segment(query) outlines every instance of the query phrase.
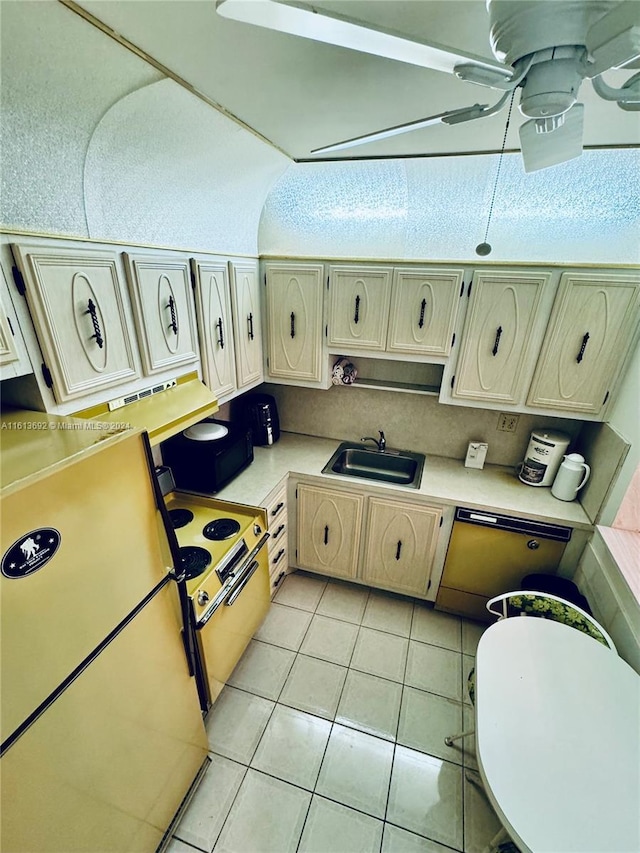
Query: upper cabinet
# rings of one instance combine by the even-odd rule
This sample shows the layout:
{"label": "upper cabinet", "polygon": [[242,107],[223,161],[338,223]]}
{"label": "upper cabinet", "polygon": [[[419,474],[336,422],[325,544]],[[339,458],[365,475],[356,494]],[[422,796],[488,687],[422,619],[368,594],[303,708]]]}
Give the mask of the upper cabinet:
{"label": "upper cabinet", "polygon": [[471,286],[470,298],[453,381],[451,394],[454,399],[515,405],[523,403],[528,389],[544,329],[545,317],[540,309],[549,304],[544,298],[548,292],[551,274],[546,272],[484,271],[475,273]]}
{"label": "upper cabinet", "polygon": [[347,353],[364,349],[372,353],[414,356],[425,360],[446,358],[451,350],[457,311],[463,285],[463,270],[432,267],[359,267],[334,265],[330,270],[329,346]]}
{"label": "upper cabinet", "polygon": [[323,353],[323,302],[324,268],[322,264],[289,264],[267,263],[265,267],[267,330],[267,378],[277,381],[292,380],[316,385],[322,381],[324,364]]}
{"label": "upper cabinet", "polygon": [[125,254],[126,269],[145,375],[152,375],[174,367],[192,364],[198,360],[197,336],[188,261],[184,257]]}
{"label": "upper cabinet", "polygon": [[228,264],[225,260],[193,259],[192,264],[194,275],[196,308],[201,348],[202,369],[205,382],[215,395],[217,400],[229,399],[236,391],[236,367],[230,291],[229,287]]}
{"label": "upper cabinet", "polygon": [[640,277],[632,274],[618,273],[612,274],[567,272],[563,274],[527,401],[529,406],[597,416],[603,411],[638,328],[640,297]]}
{"label": "upper cabinet", "polygon": [[448,356],[452,346],[455,320],[463,283],[463,269],[394,268],[386,351],[395,353],[442,356]]}
{"label": "upper cabinet", "polygon": [[238,390],[247,390],[262,382],[264,378],[263,367],[261,312],[258,272],[258,262],[251,260],[232,260],[229,264],[233,322],[235,331],[236,353],[236,377]]}
{"label": "upper cabinet", "polygon": [[33,372],[31,364],[18,321],[12,303],[4,271],[0,269],[0,380],[21,376]]}
{"label": "upper cabinet", "polygon": [[125,311],[126,296],[119,272],[119,260],[115,252],[89,249],[24,244],[13,244],[13,253],[24,283],[25,294],[44,360],[43,371],[57,401],[62,403],[82,397],[96,391],[121,385],[141,376],[136,363],[134,340]]}
{"label": "upper cabinet", "polygon": [[385,351],[392,273],[392,267],[373,267],[331,266],[329,275],[330,281],[329,296],[329,346],[342,348],[346,351],[361,349],[373,351]]}

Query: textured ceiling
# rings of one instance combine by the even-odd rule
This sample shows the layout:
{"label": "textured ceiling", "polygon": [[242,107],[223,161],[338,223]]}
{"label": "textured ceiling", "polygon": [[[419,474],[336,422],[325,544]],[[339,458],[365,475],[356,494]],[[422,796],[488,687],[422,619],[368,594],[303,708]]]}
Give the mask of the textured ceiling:
{"label": "textured ceiling", "polygon": [[[213,0],[81,0],[82,7],[177,74],[293,158],[308,159],[312,148],[449,109],[498,100],[498,93],[436,72],[226,20],[216,14]],[[315,4],[406,34],[490,57],[488,18],[483,0],[335,0]],[[436,126],[338,153],[333,157],[408,156],[493,151],[500,150],[505,127],[506,111],[495,116],[459,126]],[[640,114],[626,113],[596,96],[589,82],[583,82],[579,98],[586,104],[585,146],[640,145]],[[507,149],[519,149],[516,113],[507,140]],[[616,72],[606,78],[617,86],[629,75]]]}

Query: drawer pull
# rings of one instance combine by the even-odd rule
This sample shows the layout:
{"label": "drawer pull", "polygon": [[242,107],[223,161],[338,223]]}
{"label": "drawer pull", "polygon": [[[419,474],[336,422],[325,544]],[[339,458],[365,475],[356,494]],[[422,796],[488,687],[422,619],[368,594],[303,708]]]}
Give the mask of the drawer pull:
{"label": "drawer pull", "polygon": [[271,516],[275,516],[284,506],[284,502],[279,502],[273,510],[271,510]]}
{"label": "drawer pull", "polygon": [[274,541],[280,535],[285,528],[285,524],[281,524],[277,529],[273,535]]}
{"label": "drawer pull", "polygon": [[272,561],[272,565],[276,565],[285,553],[285,549],[281,549]]}
{"label": "drawer pull", "polygon": [[286,573],[283,570],[278,576],[276,580],[274,581],[273,586],[275,588],[277,587],[285,576]]}

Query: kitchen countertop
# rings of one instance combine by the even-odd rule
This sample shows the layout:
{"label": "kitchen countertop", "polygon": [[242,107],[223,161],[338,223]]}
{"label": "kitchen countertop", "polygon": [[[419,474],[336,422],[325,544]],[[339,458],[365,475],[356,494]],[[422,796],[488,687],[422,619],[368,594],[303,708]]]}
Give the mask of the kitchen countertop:
{"label": "kitchen countertop", "polygon": [[344,476],[322,475],[322,470],[340,442],[336,440],[283,432],[278,442],[270,447],[254,447],[254,463],[217,494],[216,498],[262,507],[266,498],[275,486],[289,473],[322,477],[330,488],[332,483],[343,487],[368,488],[404,496],[410,499],[422,498],[446,505],[454,505],[514,515],[584,529],[592,529],[591,522],[579,502],[564,502],[553,497],[549,488],[535,488],[521,483],[511,467],[488,465],[482,470],[465,468],[463,461],[427,454],[420,488],[416,489]]}

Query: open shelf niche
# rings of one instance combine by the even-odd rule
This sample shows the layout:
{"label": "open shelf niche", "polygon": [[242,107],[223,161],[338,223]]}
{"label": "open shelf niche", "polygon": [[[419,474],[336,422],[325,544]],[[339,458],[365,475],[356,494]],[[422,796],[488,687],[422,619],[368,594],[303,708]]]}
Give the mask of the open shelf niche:
{"label": "open shelf niche", "polygon": [[[442,364],[421,363],[369,358],[365,358],[358,356],[343,356],[357,368],[357,377],[355,382],[343,387],[356,388],[364,388],[435,396],[439,396],[444,368]],[[330,376],[333,366],[341,356],[331,354],[330,358],[329,371]]]}

